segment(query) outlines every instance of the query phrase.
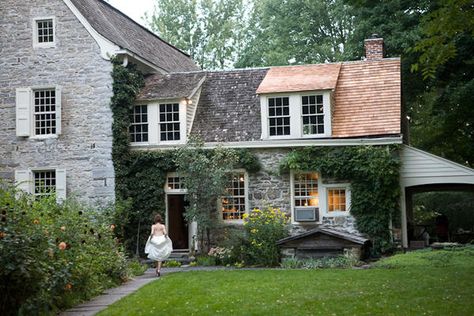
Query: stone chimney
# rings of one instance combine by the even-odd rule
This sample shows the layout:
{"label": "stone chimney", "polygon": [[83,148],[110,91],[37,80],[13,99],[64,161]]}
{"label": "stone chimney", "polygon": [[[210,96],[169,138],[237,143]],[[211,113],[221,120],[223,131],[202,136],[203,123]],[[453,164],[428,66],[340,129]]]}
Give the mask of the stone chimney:
{"label": "stone chimney", "polygon": [[364,42],[366,59],[369,60],[382,59],[384,54],[384,43],[383,38],[380,38],[377,34],[373,34],[370,38],[365,40]]}

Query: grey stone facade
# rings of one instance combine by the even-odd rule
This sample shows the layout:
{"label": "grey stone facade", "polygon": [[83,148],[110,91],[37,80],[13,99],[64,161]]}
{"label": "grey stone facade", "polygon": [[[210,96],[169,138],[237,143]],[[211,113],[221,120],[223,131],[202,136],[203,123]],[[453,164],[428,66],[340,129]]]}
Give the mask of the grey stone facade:
{"label": "grey stone facade", "polygon": [[[248,197],[250,209],[257,208],[263,208],[270,206],[280,209],[291,217],[291,187],[290,174],[286,173],[280,174],[279,167],[282,160],[289,153],[290,149],[278,148],[276,149],[258,149],[253,150],[259,159],[262,165],[262,170],[256,173],[249,173]],[[319,224],[313,223],[304,224],[300,223],[291,225],[291,234],[295,235],[318,227],[322,228],[326,227],[356,235],[360,234],[356,227],[355,217],[349,216],[332,216],[322,215],[321,220]],[[334,181],[329,181],[330,183],[334,183]]]}
{"label": "grey stone facade", "polygon": [[[101,58],[98,45],[62,0],[39,0],[31,1],[3,0],[0,9],[0,26],[2,30],[0,37],[1,54],[0,59],[0,140],[0,177],[13,180],[15,171],[36,168],[52,169],[57,168],[66,169],[67,195],[77,195],[82,200],[91,202],[96,201],[106,202],[114,200],[114,171],[111,157],[112,141],[110,99],[112,95],[111,62]],[[17,137],[15,130],[15,92],[17,88],[38,87],[57,87],[61,86],[62,100],[62,132],[59,136],[45,139],[36,139],[29,137]],[[33,48],[33,19],[38,17],[55,17],[56,46],[48,48]]]}

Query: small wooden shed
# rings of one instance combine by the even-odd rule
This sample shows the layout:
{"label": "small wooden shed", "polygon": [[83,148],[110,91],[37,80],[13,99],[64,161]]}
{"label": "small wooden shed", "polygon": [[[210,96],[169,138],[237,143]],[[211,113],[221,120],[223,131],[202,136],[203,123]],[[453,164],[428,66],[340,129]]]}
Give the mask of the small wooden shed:
{"label": "small wooden shed", "polygon": [[371,243],[369,239],[356,235],[351,234],[328,228],[316,228],[300,234],[281,239],[276,243],[280,246],[282,257],[291,257],[301,259],[329,257],[350,254],[360,259],[367,258]]}

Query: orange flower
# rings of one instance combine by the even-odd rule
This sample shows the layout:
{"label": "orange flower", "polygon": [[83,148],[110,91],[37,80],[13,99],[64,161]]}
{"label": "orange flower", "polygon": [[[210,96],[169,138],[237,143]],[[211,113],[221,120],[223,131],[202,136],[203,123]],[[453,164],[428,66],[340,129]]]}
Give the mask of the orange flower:
{"label": "orange flower", "polygon": [[58,246],[60,250],[65,250],[67,246],[68,245],[64,242],[60,242]]}
{"label": "orange flower", "polygon": [[72,284],[68,283],[65,285],[65,289],[67,290],[71,290],[72,288]]}
{"label": "orange flower", "polygon": [[110,224],[110,229],[113,231],[114,230],[116,226],[113,224],[111,226]]}
{"label": "orange flower", "polygon": [[4,231],[0,232],[0,238],[3,238],[7,235],[3,232]]}
{"label": "orange flower", "polygon": [[61,231],[65,231],[66,229],[66,227],[65,226],[61,226],[60,229]]}
{"label": "orange flower", "polygon": [[35,224],[39,224],[39,220],[37,219],[36,219],[32,222]]}

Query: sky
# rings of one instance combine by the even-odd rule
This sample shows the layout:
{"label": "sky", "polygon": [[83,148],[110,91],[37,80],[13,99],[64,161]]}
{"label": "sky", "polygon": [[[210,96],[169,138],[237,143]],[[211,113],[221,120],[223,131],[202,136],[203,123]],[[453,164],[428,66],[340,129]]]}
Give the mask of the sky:
{"label": "sky", "polygon": [[145,22],[142,19],[142,17],[146,11],[151,15],[153,11],[154,4],[155,0],[106,0],[107,2],[115,7],[137,22],[145,26]]}

